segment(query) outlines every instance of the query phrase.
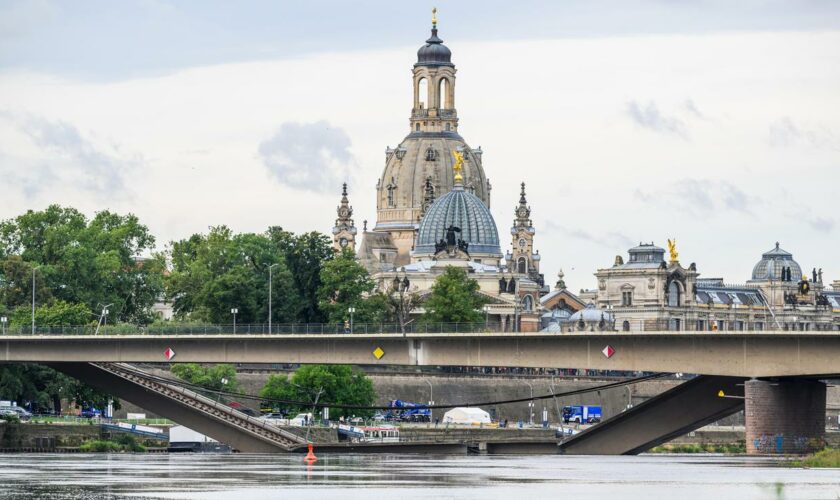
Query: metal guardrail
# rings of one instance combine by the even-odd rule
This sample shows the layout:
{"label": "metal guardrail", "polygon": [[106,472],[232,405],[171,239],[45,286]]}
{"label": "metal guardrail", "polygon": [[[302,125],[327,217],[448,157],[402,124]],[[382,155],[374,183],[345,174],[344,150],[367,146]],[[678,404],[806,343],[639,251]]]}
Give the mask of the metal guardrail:
{"label": "metal guardrail", "polygon": [[[354,324],[352,328],[344,324],[322,323],[296,324],[272,324],[271,328],[266,324],[232,324],[214,325],[192,324],[157,324],[142,326],[132,325],[101,326],[97,334],[95,326],[63,326],[35,327],[34,335],[71,335],[87,336],[96,334],[101,336],[136,335],[228,335],[319,334],[388,334],[411,333],[478,333],[501,332],[501,324],[492,322],[464,323],[459,322],[445,323],[418,323],[414,322],[401,328],[399,324],[389,323],[370,323]],[[24,336],[33,335],[31,326],[7,327],[3,333],[8,336]]]}

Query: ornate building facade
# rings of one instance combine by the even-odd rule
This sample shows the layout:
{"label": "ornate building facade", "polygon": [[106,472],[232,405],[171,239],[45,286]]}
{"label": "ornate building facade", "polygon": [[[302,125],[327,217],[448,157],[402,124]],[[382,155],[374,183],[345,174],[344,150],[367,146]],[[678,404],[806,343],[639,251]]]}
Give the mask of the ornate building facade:
{"label": "ornate building facade", "polygon": [[422,216],[431,203],[453,189],[454,185],[451,173],[455,161],[452,152],[457,150],[463,157],[463,189],[474,195],[489,207],[491,186],[483,170],[481,148],[472,149],[458,132],[459,122],[455,102],[456,69],[451,60],[452,53],[438,36],[437,23],[434,19],[430,37],[418,51],[412,77],[413,104],[409,120],[409,134],[395,147],[386,149],[385,167],[376,187],[377,217],[372,231],[388,235],[387,239],[377,238],[383,244],[395,247],[397,251],[391,263],[398,266],[408,264]]}
{"label": "ornate building facade", "polygon": [[[488,304],[484,311],[487,319],[507,331],[535,331],[540,329],[540,297],[546,290],[542,290],[542,277],[539,273],[539,254],[533,247],[534,230],[523,188],[512,232],[514,244],[506,266],[497,226],[489,208],[491,187],[483,169],[481,148],[472,149],[459,134],[459,121],[455,105],[455,70],[451,52],[438,36],[437,23],[433,18],[431,36],[418,51],[412,79],[413,99],[409,133],[397,147],[386,149],[386,165],[376,187],[377,219],[371,230],[364,224],[357,256],[378,284],[379,290],[388,292],[394,282],[420,296],[421,304],[412,314],[423,314],[422,300],[430,291],[436,279],[449,267],[463,268],[477,283]],[[339,209],[339,217],[333,230],[335,245],[340,246],[343,238],[351,245],[352,210],[346,201],[346,188]],[[525,258],[522,272],[512,264],[514,258]]]}

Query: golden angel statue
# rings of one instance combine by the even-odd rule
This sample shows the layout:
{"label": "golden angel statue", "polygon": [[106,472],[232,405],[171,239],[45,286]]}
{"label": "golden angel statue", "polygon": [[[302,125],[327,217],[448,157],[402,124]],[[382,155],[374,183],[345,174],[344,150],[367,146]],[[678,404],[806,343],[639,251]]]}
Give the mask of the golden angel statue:
{"label": "golden angel statue", "polygon": [[463,167],[463,154],[454,149],[452,153],[456,161],[454,167],[453,165],[453,170],[455,174],[454,179],[456,183],[462,182],[463,178],[461,175],[461,171]]}
{"label": "golden angel statue", "polygon": [[670,262],[676,262],[678,261],[678,257],[679,255],[676,249],[676,242],[675,238],[674,240],[669,239],[667,240],[668,246],[668,248],[670,256]]}

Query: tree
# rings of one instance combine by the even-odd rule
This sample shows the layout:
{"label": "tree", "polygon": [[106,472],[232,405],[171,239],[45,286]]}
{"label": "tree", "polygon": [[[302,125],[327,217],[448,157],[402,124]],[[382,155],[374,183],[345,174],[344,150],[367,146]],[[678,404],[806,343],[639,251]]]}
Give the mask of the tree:
{"label": "tree", "polygon": [[381,294],[382,301],[383,300],[391,318],[399,325],[401,333],[406,334],[406,327],[411,320],[410,317],[411,312],[415,309],[420,301],[418,295],[411,289],[409,280],[406,277],[401,280],[395,277],[386,294]]}
{"label": "tree", "polygon": [[[289,413],[304,412],[311,411],[316,398],[322,403],[330,403],[339,405],[372,406],[377,397],[371,380],[357,368],[346,365],[305,365],[298,369],[290,379],[285,375],[271,375],[260,393],[260,397],[268,399],[304,402],[300,404],[277,405]],[[330,408],[330,417],[367,416],[372,415],[372,410]]]}
{"label": "tree", "polygon": [[[59,326],[79,326],[91,324],[94,317],[92,313],[85,304],[72,304],[61,300],[57,300],[45,305],[37,306],[35,310],[35,321],[37,325],[54,327]],[[17,326],[28,325],[31,321],[31,310],[29,306],[26,306],[15,309],[10,318],[10,324]]]}
{"label": "tree", "polygon": [[119,400],[114,399],[106,393],[92,388],[73,378],[69,377],[46,366],[34,364],[10,364],[0,366],[0,399],[17,401],[30,407],[33,411],[43,411],[51,409],[58,413],[62,413],[62,399],[73,401],[78,404],[94,407],[103,411],[110,401],[116,410],[120,408]]}
{"label": "tree", "polygon": [[193,363],[184,363],[182,364],[175,364],[171,367],[171,371],[174,375],[183,380],[192,384],[195,384],[207,389],[217,391],[221,390],[234,391],[238,390],[239,386],[236,377],[236,370],[233,364],[200,365]]}
{"label": "tree", "polygon": [[425,312],[423,320],[427,322],[477,322],[481,320],[481,308],[487,302],[479,293],[479,286],[477,282],[469,278],[464,269],[449,266],[435,281],[431,288],[431,292],[424,304]]}
{"label": "tree", "polygon": [[98,310],[105,304],[113,304],[110,308],[115,320],[145,323],[152,320],[151,307],[162,293],[165,262],[162,255],[140,258],[145,254],[151,254],[154,247],[154,239],[147,227],[141,224],[136,216],[129,214],[124,216],[107,211],[99,212],[90,220],[73,208],[52,205],[42,211],[31,211],[0,223],[0,277],[4,305],[8,311],[31,302],[32,267],[39,266],[36,276],[36,300],[41,304],[52,298],[73,304],[85,304],[89,310]]}
{"label": "tree", "polygon": [[211,227],[207,235],[196,234],[187,239],[171,243],[169,248],[172,270],[166,281],[167,296],[171,297],[176,314],[180,317],[215,323],[228,323],[232,320],[230,310],[235,307],[239,310],[237,317],[240,322],[263,323],[268,319],[268,294],[269,266],[272,266],[272,315],[275,323],[322,321],[323,315],[318,306],[317,292],[320,285],[320,274],[323,264],[332,258],[333,251],[326,236],[316,233],[308,233],[298,236],[274,226],[262,234],[247,233],[235,234],[225,226]]}
{"label": "tree", "polygon": [[325,262],[320,273],[320,285],[318,291],[318,305],[329,323],[341,323],[349,318],[348,308],[355,307],[354,320],[359,323],[373,323],[382,321],[385,310],[385,305],[380,295],[372,293],[376,285],[364,267],[356,261],[355,254],[346,248],[332,259]]}

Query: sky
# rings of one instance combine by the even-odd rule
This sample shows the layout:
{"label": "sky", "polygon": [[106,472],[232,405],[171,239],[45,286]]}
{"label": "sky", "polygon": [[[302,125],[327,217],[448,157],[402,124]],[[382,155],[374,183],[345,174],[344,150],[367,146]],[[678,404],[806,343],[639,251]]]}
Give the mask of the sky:
{"label": "sky", "polygon": [[840,40],[840,3],[831,1],[595,1],[287,2],[265,1],[0,1],[0,220],[55,203],[75,207],[90,215],[103,209],[136,213],[157,237],[158,247],[222,223],[236,230],[260,232],[275,224],[293,231],[331,231],[343,181],[348,183],[357,226],[375,219],[374,186],[384,167],[386,146],[396,146],[407,133],[412,94],[410,69],[429,31],[431,6],[438,6],[439,29],[457,67],[456,99],[462,135],[471,147],[483,147],[485,170],[493,185],[492,210],[506,249],[520,182],[525,182],[546,280],[553,284],[561,267],[571,290],[595,287],[594,273],[643,240],[665,247],[666,239],[675,237],[683,266],[695,261],[702,277],[744,283],[760,256],[778,241],[806,269],[823,268],[827,281],[840,279]]}

